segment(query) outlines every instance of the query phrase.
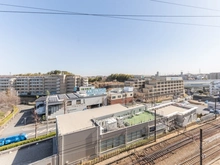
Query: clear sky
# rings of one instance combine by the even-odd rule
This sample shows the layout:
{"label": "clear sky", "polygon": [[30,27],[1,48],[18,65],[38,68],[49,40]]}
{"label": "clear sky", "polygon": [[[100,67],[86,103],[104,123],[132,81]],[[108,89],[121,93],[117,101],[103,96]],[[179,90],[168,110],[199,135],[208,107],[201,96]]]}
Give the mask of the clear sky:
{"label": "clear sky", "polygon": [[[142,19],[177,22],[210,25],[217,25],[218,27],[210,27],[179,25],[127,20],[103,17],[64,15],[17,14],[7,13],[0,13],[0,75],[24,73],[32,73],[39,72],[44,73],[55,69],[67,71],[85,76],[96,75],[108,75],[112,73],[143,74],[155,74],[157,70],[162,74],[176,74],[182,71],[185,73],[197,73],[200,71],[206,73],[220,71],[220,21],[220,17],[208,18],[139,18]],[[140,14],[163,15],[209,15],[220,16],[220,0],[186,0],[182,1],[170,0],[163,0],[169,2],[177,2],[182,4],[214,9],[217,10],[205,10],[161,3],[148,0],[69,0],[62,1],[54,0],[15,0],[0,0],[0,3],[6,3],[36,7],[64,10],[76,12],[111,14]],[[7,10],[37,11],[37,10],[0,6],[0,11]]]}

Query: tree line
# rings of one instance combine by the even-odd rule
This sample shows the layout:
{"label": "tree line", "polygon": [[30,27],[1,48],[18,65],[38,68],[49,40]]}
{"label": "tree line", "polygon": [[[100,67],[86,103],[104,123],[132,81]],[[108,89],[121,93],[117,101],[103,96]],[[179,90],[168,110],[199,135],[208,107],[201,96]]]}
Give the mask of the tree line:
{"label": "tree line", "polygon": [[45,73],[37,72],[39,73],[32,73],[18,74],[14,75],[17,76],[36,76],[51,75],[58,75],[62,74],[67,75],[75,75],[73,73],[66,71],[56,70],[52,70],[52,71]]}
{"label": "tree line", "polygon": [[127,79],[134,77],[132,75],[126,74],[112,74],[108,76],[106,80],[107,81],[114,81],[115,80],[119,82],[123,82],[129,80]]}

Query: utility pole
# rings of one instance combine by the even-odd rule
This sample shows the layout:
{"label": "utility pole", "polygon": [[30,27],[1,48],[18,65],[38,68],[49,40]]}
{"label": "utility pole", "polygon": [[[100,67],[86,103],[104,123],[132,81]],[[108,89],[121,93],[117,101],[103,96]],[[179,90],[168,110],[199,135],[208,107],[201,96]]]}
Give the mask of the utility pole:
{"label": "utility pole", "polygon": [[215,120],[217,118],[216,105],[216,96],[215,99]]}
{"label": "utility pole", "polygon": [[46,105],[45,109],[46,113],[46,117],[47,131],[47,136],[48,134],[48,96],[46,96],[46,104],[45,107]]}
{"label": "utility pole", "polygon": [[202,134],[202,129],[200,129],[200,165],[202,165],[202,161],[203,157],[202,152],[202,139],[203,141]]}
{"label": "utility pole", "polygon": [[64,114],[66,114],[66,110],[67,102],[65,98],[63,102],[64,106]]}
{"label": "utility pole", "polygon": [[[36,114],[36,109],[34,108],[33,114],[34,114],[35,128],[35,138],[37,138],[37,132],[38,126],[37,128],[38,120],[39,119],[37,113]],[[25,125],[26,123],[26,118],[25,120]]]}
{"label": "utility pole", "polygon": [[156,143],[156,109],[154,110],[155,112],[154,116],[155,115],[154,125],[155,129],[154,134],[154,140]]}

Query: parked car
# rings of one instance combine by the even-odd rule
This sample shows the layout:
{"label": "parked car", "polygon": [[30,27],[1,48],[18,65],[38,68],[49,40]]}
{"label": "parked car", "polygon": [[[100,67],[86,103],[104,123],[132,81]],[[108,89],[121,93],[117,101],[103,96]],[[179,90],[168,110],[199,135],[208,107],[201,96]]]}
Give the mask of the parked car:
{"label": "parked car", "polygon": [[207,108],[202,109],[205,111],[211,111],[209,110],[211,109]]}

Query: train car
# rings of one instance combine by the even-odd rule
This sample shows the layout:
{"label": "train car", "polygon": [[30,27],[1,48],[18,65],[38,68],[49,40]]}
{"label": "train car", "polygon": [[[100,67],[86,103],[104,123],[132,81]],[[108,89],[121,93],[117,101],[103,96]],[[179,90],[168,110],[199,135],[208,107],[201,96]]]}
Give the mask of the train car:
{"label": "train car", "polygon": [[12,136],[5,138],[4,142],[4,146],[5,145],[17,142],[22,141],[27,139],[27,135],[24,133],[21,134]]}
{"label": "train car", "polygon": [[0,139],[0,146],[6,145],[5,144],[5,138],[1,138],[3,139]]}

